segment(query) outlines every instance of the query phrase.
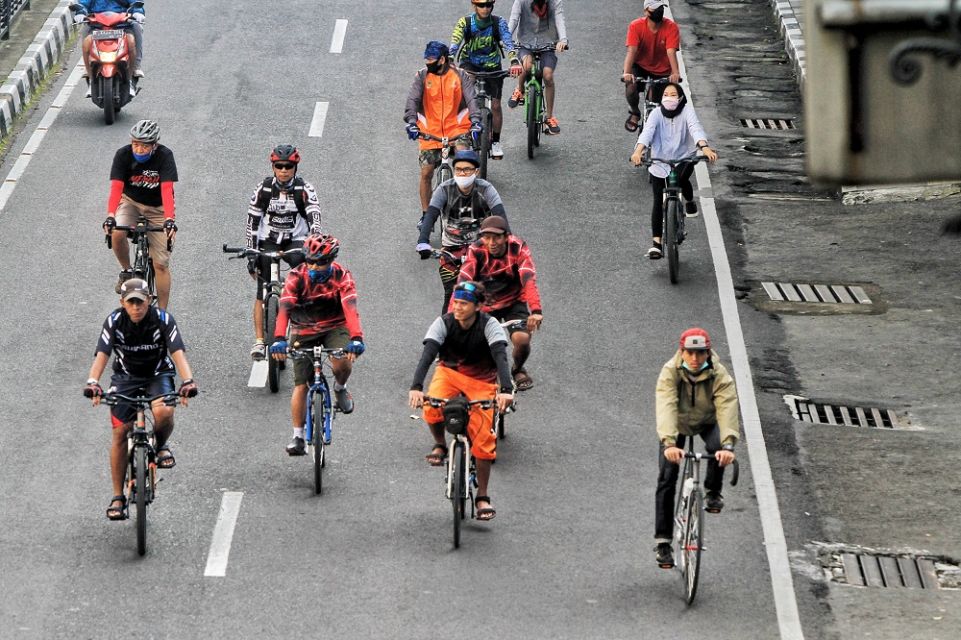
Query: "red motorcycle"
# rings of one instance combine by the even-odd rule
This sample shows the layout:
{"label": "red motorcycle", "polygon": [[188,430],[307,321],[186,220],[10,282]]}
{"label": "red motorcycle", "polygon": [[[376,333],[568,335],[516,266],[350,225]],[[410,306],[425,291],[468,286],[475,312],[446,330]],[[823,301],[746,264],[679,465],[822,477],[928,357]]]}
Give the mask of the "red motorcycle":
{"label": "red motorcycle", "polygon": [[[103,110],[105,123],[109,125],[115,121],[115,117],[122,107],[130,102],[135,92],[139,92],[137,85],[138,78],[131,78],[130,61],[136,54],[128,44],[129,25],[132,19],[130,13],[105,12],[86,15],[84,21],[90,28],[89,66],[91,71],[89,80],[91,101]],[[69,8],[74,12],[85,9],[80,5],[72,4]],[[130,10],[143,6],[144,2],[135,2],[130,5]]]}

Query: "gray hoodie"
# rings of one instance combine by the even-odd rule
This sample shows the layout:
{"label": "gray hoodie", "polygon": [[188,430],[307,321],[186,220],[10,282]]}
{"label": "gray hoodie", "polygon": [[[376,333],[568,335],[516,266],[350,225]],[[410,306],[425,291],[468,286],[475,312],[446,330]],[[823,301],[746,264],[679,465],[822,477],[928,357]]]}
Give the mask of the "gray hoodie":
{"label": "gray hoodie", "polygon": [[535,15],[531,7],[533,0],[515,0],[509,21],[509,29],[513,39],[518,47],[528,48],[548,44],[560,40],[567,41],[566,26],[563,5],[563,0],[548,0],[548,10],[546,16],[542,19]]}

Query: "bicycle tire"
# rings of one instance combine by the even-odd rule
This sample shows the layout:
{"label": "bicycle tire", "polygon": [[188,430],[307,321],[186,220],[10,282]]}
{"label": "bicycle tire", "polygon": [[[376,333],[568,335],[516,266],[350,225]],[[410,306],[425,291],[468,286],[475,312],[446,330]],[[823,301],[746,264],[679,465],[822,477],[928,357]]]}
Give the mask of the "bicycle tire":
{"label": "bicycle tire", "polygon": [[481,110],[481,120],[483,128],[480,139],[479,159],[480,161],[480,178],[487,180],[488,163],[491,147],[492,123],[492,114],[486,107]]}
{"label": "bicycle tire", "polygon": [[134,492],[134,498],[137,510],[136,522],[138,555],[142,556],[146,554],[147,532],[147,463],[147,447],[142,445],[134,447],[133,458],[134,473],[132,474],[135,479]]}
{"label": "bicycle tire", "polygon": [[279,389],[279,380],[280,362],[274,359],[270,356],[269,347],[274,341],[274,336],[278,311],[278,297],[272,293],[268,297],[264,307],[264,322],[265,334],[269,339],[267,359],[268,367],[268,385],[270,392],[277,393]]}
{"label": "bicycle tire", "polygon": [[465,473],[464,466],[465,453],[463,444],[458,441],[453,445],[451,470],[452,476],[452,485],[451,498],[453,513],[453,544],[455,549],[460,547],[461,522],[465,516],[465,508],[466,488],[464,484]]}
{"label": "bicycle tire", "polygon": [[688,515],[687,524],[683,541],[683,551],[685,555],[684,566],[684,573],[685,601],[687,605],[692,604],[697,592],[702,545],[703,523],[703,493],[698,487],[690,497],[688,508]]}
{"label": "bicycle tire", "polygon": [[322,493],[323,479],[323,469],[325,466],[325,454],[324,431],[325,410],[323,401],[317,402],[316,394],[311,408],[312,414],[312,434],[314,481],[314,486],[315,494],[319,495]]}
{"label": "bicycle tire", "polygon": [[527,133],[527,154],[529,159],[534,159],[539,127],[538,117],[538,94],[533,84],[528,86],[525,101]]}
{"label": "bicycle tire", "polygon": [[679,201],[674,198],[669,198],[665,204],[665,212],[663,246],[664,250],[667,254],[668,261],[670,282],[675,285],[679,280],[679,249],[677,241],[679,206]]}
{"label": "bicycle tire", "polygon": [[453,178],[452,166],[442,162],[434,173],[434,183],[432,186],[432,191],[434,190],[443,183]]}

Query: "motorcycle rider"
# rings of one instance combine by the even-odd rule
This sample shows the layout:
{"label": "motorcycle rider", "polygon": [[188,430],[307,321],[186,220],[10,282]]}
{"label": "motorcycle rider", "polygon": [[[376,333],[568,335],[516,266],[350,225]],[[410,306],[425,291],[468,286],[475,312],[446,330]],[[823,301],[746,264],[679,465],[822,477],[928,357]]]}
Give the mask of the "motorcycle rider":
{"label": "motorcycle rider", "polygon": [[[84,23],[89,15],[108,12],[121,13],[127,13],[130,19],[124,28],[129,28],[133,33],[126,33],[126,38],[128,50],[135,50],[136,56],[129,59],[131,83],[130,87],[131,97],[137,93],[133,80],[145,77],[142,68],[143,22],[145,18],[144,0],[137,2],[133,0],[77,0],[74,18],[75,23]],[[89,83],[85,97],[89,98],[92,92],[89,85],[91,72],[89,57],[92,41],[91,28],[85,24],[82,31],[82,50],[85,69],[84,79]]]}

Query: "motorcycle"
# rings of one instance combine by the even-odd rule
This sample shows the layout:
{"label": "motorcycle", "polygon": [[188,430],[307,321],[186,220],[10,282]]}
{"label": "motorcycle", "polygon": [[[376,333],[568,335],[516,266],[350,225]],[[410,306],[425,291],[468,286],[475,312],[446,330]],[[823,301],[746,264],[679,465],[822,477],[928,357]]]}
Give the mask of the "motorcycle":
{"label": "motorcycle", "polygon": [[[92,41],[89,51],[89,57],[91,76],[88,80],[90,84],[90,99],[103,110],[106,125],[113,124],[117,113],[131,101],[134,93],[139,93],[138,78],[131,78],[129,62],[136,52],[130,51],[127,42],[128,26],[132,18],[130,13],[105,12],[86,15],[84,20],[90,27]],[[129,11],[143,6],[143,1],[131,3]],[[83,10],[82,5],[72,4],[68,7],[73,11]]]}

